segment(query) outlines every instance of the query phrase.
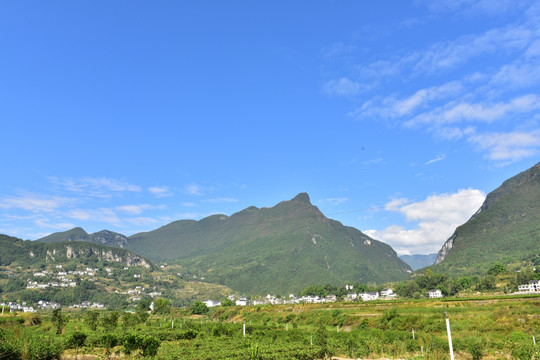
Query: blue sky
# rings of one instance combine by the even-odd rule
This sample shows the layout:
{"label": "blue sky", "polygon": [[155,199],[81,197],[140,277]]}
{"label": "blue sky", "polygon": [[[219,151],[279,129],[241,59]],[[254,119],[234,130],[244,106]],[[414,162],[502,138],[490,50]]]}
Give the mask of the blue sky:
{"label": "blue sky", "polygon": [[0,119],[1,125],[0,232],[30,240],[79,225],[89,232],[107,229],[128,235],[157,228],[177,219],[199,219],[215,213],[231,214],[249,206],[268,207],[306,191],[324,214],[388,243],[399,253],[435,253],[454,229],[474,213],[487,195],[505,180],[540,161],[540,4],[535,1],[444,0],[355,2],[335,1],[230,1],[91,1],[5,2],[0,5]]}

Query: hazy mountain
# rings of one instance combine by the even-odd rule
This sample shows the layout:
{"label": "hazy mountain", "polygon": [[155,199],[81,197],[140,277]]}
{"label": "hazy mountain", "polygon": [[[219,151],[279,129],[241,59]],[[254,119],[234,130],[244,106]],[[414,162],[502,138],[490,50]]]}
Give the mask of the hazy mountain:
{"label": "hazy mountain", "polygon": [[437,256],[437,252],[432,254],[423,255],[419,254],[407,255],[402,255],[398,257],[412,267],[412,269],[416,271],[417,270],[434,264]]}
{"label": "hazy mountain", "polygon": [[150,232],[136,234],[128,238],[126,247],[154,261],[176,262],[182,265],[186,272],[202,277],[208,281],[223,284],[239,291],[250,293],[279,292],[284,293],[298,291],[311,284],[341,284],[347,281],[364,283],[371,281],[378,283],[403,279],[411,272],[410,267],[399,259],[391,247],[369,237],[356,229],[327,218],[311,203],[308,194],[302,193],[289,201],[284,201],[271,208],[261,208],[251,207],[230,216],[214,215],[198,221],[188,220],[177,221]]}
{"label": "hazy mountain", "polygon": [[499,188],[488,194],[485,201],[476,214],[472,216],[470,220],[458,227],[452,236],[447,240],[438,254],[433,270],[455,273],[476,273],[485,271],[488,266],[497,262],[505,264],[514,263],[532,259],[539,256],[540,234],[540,162],[531,168],[505,181]]}

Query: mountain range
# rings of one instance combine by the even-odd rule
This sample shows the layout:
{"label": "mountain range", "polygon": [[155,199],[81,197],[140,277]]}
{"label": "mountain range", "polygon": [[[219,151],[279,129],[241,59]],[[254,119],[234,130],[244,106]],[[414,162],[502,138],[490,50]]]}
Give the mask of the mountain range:
{"label": "mountain range", "polygon": [[373,239],[356,229],[327,218],[310,201],[308,194],[300,193],[294,198],[269,208],[249,207],[230,216],[222,215],[213,215],[199,221],[189,220],[179,220],[152,231],[135,234],[125,240],[122,235],[109,232],[105,237],[102,232],[88,235],[84,230],[77,228],[40,239],[45,242],[65,241],[70,239],[97,242],[107,245],[124,247],[153,261],[180,264],[185,273],[247,293],[280,293],[297,292],[313,283],[338,285],[346,282],[379,283],[404,279],[412,272],[411,268],[401,260],[389,245]]}
{"label": "mountain range", "polygon": [[505,181],[500,187],[489,193],[480,209],[447,240],[437,255],[434,266],[434,255],[398,256],[391,247],[366,235],[358,230],[326,217],[310,201],[308,194],[302,192],[292,199],[267,208],[249,207],[230,216],[213,215],[200,220],[178,220],[152,231],[135,234],[129,237],[106,230],[90,234],[79,227],[39,239],[40,243],[56,243],[69,244],[81,241],[98,246],[111,246],[128,250],[154,262],[175,264],[184,276],[227,286],[232,289],[249,294],[298,292],[310,284],[377,283],[398,281],[407,277],[412,271],[407,262],[415,269],[429,266],[434,271],[455,275],[466,274],[482,274],[495,263],[516,264],[538,260],[540,239],[540,162],[531,168]]}
{"label": "mountain range", "polygon": [[400,255],[399,258],[411,266],[411,268],[415,271],[425,267],[429,267],[435,263],[437,255],[437,252],[432,254],[426,254],[428,255],[420,254],[404,255]]}

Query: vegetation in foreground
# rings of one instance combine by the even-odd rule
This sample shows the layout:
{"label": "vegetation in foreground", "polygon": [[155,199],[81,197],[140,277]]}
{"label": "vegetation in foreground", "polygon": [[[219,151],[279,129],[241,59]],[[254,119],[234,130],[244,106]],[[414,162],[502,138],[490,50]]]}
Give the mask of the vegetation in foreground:
{"label": "vegetation in foreground", "polygon": [[0,316],[0,358],[4,360],[13,359],[75,359],[81,356],[103,359],[112,357],[130,359],[145,357],[164,359],[320,359],[338,355],[351,358],[406,358],[447,359],[449,349],[446,332],[445,313],[449,316],[452,328],[453,347],[457,359],[531,359],[538,356],[538,348],[533,345],[533,338],[540,327],[540,296],[524,297],[488,297],[473,299],[379,301],[360,303],[335,303],[331,305],[294,305],[238,307],[233,306],[211,309],[204,316],[192,313],[208,311],[194,307],[177,311],[165,301],[150,315],[143,304],[133,313],[110,311],[86,311],[68,312],[61,310],[45,313]]}

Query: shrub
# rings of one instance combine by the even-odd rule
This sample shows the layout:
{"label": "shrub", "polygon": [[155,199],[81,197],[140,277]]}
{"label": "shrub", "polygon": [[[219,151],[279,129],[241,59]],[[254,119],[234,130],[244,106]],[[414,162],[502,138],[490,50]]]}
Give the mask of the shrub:
{"label": "shrub", "polygon": [[467,350],[471,356],[473,360],[480,360],[484,355],[485,342],[481,338],[475,337],[470,337],[466,339],[465,344]]}

